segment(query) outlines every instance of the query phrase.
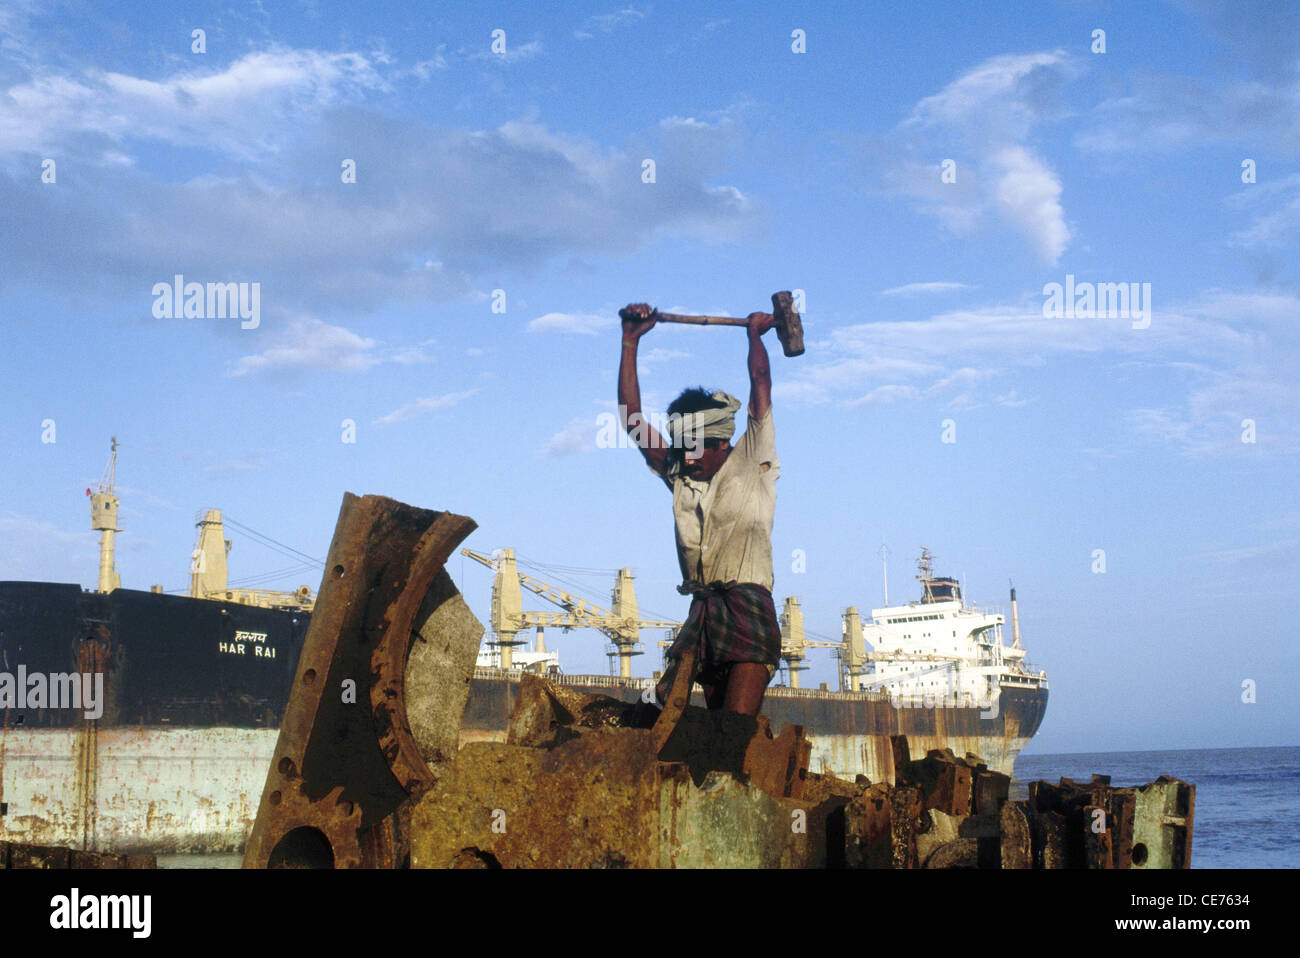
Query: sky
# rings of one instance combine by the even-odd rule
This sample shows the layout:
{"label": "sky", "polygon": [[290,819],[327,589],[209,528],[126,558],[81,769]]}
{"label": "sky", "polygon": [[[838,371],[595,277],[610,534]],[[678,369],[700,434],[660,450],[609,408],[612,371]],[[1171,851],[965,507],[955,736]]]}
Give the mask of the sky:
{"label": "sky", "polygon": [[[0,579],[95,583],[98,551],[84,490],[98,482],[117,436],[122,586],[185,590],[196,513],[208,508],[313,558],[325,557],[343,493],[378,494],[475,518],[472,549],[514,548],[538,576],[606,603],[617,567],[632,567],[644,615],[683,618],[669,496],[632,449],[600,445],[600,415],[614,411],[621,305],[645,300],[667,311],[746,315],[788,288],[802,301],[807,353],[787,359],[769,333],[780,479],[773,541],[776,603],[797,594],[811,638],[839,639],[842,609],[882,605],[881,545],[886,545],[891,602],[919,598],[914,559],[926,545],[976,604],[1004,607],[1013,581],[1029,660],[1048,672],[1052,697],[1030,753],[1295,745],[1300,705],[1295,599],[1300,578],[1300,334],[1300,8],[1288,3],[821,3],[327,4],[156,4],[6,1],[0,8],[0,491]],[[688,384],[747,394],[744,335],[735,329],[659,325],[640,344],[645,407],[660,411]],[[283,589],[319,584],[319,566],[295,563],[231,526],[231,578]],[[180,275],[188,282],[245,284],[245,314],[172,314],[159,291]],[[548,632],[566,672],[608,672],[602,635]],[[447,565],[479,619],[488,622],[492,572],[456,555]],[[1132,299],[1053,310],[1051,285],[1124,284]],[[836,683],[830,650],[816,649],[801,684]],[[634,672],[659,667],[655,632]]]}

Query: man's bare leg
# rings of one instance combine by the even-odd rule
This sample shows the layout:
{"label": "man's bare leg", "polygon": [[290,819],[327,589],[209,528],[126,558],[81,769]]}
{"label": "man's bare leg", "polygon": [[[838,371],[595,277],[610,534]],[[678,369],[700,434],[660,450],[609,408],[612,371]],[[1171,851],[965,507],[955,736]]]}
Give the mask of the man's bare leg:
{"label": "man's bare leg", "polygon": [[750,716],[757,716],[760,711],[766,688],[770,679],[767,667],[759,663],[745,662],[732,665],[729,673],[723,706],[726,710]]}

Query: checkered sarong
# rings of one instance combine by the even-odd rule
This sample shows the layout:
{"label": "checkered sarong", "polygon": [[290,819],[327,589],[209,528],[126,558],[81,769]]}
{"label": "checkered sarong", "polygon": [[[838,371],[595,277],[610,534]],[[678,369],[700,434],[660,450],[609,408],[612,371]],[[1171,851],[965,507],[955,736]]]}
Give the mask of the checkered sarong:
{"label": "checkered sarong", "polygon": [[726,679],[731,664],[753,662],[768,666],[769,680],[779,666],[781,634],[771,594],[767,589],[757,584],[729,582],[705,586],[693,585],[688,590],[694,597],[686,619],[675,641],[665,654],[665,672],[657,686],[659,701],[666,701],[683,654],[688,648],[696,647],[698,668],[696,679],[702,686],[713,686]]}

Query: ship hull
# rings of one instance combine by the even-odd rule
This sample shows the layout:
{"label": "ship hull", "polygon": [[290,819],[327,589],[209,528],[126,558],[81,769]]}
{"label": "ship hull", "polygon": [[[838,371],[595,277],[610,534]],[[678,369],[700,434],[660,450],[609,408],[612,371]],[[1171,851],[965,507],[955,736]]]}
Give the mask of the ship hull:
{"label": "ship hull", "polygon": [[[307,614],[119,589],[107,595],[82,592],[77,586],[42,583],[0,583],[0,672],[61,673],[98,670],[104,674],[103,715],[89,720],[84,709],[11,707],[0,710],[0,840],[120,852],[207,853],[240,851],[255,817],[309,618]],[[1045,689],[1003,688],[997,709],[933,707],[901,708],[882,695],[770,688],[763,707],[775,730],[790,724],[804,726],[812,742],[811,770],[851,779],[860,774],[878,782],[893,780],[892,735],[906,734],[914,757],[934,747],[978,755],[993,768],[1012,775],[1015,758],[1040,725],[1048,697]],[[460,741],[503,741],[518,692],[520,674],[480,668],[473,678]],[[635,701],[652,681],[562,675],[558,680],[577,690]]]}
{"label": "ship hull", "polygon": [[[976,754],[992,769],[1012,776],[1015,759],[1038,729],[1046,712],[1047,689],[1003,687],[996,707],[978,708],[922,706],[905,708],[881,694],[832,692],[769,687],[762,709],[776,732],[787,725],[802,725],[811,742],[810,770],[850,780],[861,774],[876,782],[892,782],[894,778],[891,736],[907,735],[912,757],[923,757],[928,750],[949,748],[957,755]],[[481,668],[474,679],[462,727],[461,744],[471,741],[503,741],[518,689],[518,675]],[[561,676],[558,681],[582,693],[608,695],[633,703],[654,683],[648,679],[617,680],[598,676]],[[698,690],[692,697],[692,704],[704,706]]]}

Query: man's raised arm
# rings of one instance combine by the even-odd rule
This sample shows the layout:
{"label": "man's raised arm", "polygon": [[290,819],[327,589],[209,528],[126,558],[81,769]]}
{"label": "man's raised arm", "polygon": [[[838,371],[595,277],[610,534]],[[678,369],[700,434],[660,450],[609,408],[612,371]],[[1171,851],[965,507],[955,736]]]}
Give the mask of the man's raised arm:
{"label": "man's raised arm", "polygon": [[648,304],[631,304],[620,311],[622,322],[621,354],[618,379],[618,400],[620,417],[624,428],[638,446],[651,469],[662,477],[666,472],[667,442],[645,419],[642,411],[637,366],[637,354],[639,339],[657,323],[650,317],[653,311]]}
{"label": "man's raised arm", "polygon": [[771,406],[771,378],[768,354],[761,338],[764,333],[772,327],[774,318],[771,314],[757,312],[749,314],[747,333],[749,342],[748,361],[748,368],[751,386],[749,404],[749,413],[755,420],[762,420]]}

